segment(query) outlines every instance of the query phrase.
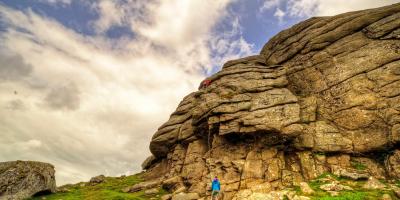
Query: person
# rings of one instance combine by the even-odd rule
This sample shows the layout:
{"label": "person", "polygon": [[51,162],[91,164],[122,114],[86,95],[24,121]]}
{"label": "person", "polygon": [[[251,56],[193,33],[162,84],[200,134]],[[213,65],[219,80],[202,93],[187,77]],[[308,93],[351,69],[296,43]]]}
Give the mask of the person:
{"label": "person", "polygon": [[202,81],[198,89],[200,89],[207,88],[210,84],[211,86],[211,82],[212,82],[210,79],[206,79]]}
{"label": "person", "polygon": [[212,182],[212,192],[211,194],[212,200],[216,199],[215,200],[219,199],[218,198],[218,196],[220,192],[220,182],[217,177],[216,175]]}

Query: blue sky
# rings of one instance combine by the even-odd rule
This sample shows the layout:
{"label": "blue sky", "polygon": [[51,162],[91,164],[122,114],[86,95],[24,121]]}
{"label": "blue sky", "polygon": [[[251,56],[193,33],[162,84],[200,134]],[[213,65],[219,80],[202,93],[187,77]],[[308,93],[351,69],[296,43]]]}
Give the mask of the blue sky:
{"label": "blue sky", "polygon": [[311,16],[327,16],[355,10],[377,7],[394,3],[400,0],[221,0],[170,0],[166,1],[116,0],[0,0],[0,116],[7,116],[0,119],[0,161],[19,160],[34,160],[52,163],[56,168],[58,185],[87,180],[91,177],[100,174],[114,176],[139,172],[141,163],[149,154],[148,145],[153,134],[162,123],[166,121],[183,97],[196,89],[199,83],[207,76],[219,70],[223,63],[231,59],[257,54],[268,39],[280,31]]}
{"label": "blue sky", "polygon": [[[231,15],[222,19],[213,26],[214,31],[223,32],[227,32],[232,31],[232,19],[238,18],[240,26],[240,33],[233,36],[235,40],[241,37],[249,44],[252,45],[252,52],[257,53],[268,40],[268,39],[282,30],[306,18],[306,16],[297,16],[288,18],[282,21],[277,20],[274,16],[275,10],[273,9],[266,10],[261,12],[260,9],[264,4],[264,0],[255,0],[253,1],[235,1],[227,5],[225,9]],[[98,1],[71,1],[67,0],[63,1],[35,0],[25,0],[21,1],[9,0],[1,0],[7,6],[19,10],[29,10],[41,16],[55,20],[64,26],[83,35],[91,36],[95,36],[99,33],[93,27],[93,22],[101,16],[93,5]],[[124,25],[114,25],[101,34],[110,39],[118,39],[122,37],[127,37],[131,38],[135,37],[135,28]],[[215,65],[214,68],[219,68],[219,65]],[[129,1],[122,1],[120,2],[129,3]],[[285,3],[281,7],[286,8]]]}

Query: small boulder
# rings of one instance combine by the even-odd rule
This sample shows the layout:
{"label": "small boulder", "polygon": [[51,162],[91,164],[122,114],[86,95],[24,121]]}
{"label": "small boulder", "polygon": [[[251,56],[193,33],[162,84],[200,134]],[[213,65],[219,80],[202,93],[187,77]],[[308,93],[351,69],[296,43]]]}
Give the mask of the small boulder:
{"label": "small boulder", "polygon": [[144,194],[149,195],[156,194],[160,191],[159,190],[158,188],[151,188],[153,189],[148,189],[144,191]]}
{"label": "small boulder", "polygon": [[16,200],[25,199],[39,193],[49,193],[56,192],[55,171],[53,165],[47,163],[28,161],[13,161],[11,162],[0,162],[0,199],[11,199]]}
{"label": "small boulder", "polygon": [[195,200],[200,199],[200,197],[198,193],[181,193],[173,195],[172,200]]}
{"label": "small boulder", "polygon": [[353,188],[351,188],[351,187],[339,184],[340,183],[332,182],[334,183],[325,184],[320,186],[320,189],[327,191],[336,191],[349,190],[353,190]]}
{"label": "small boulder", "polygon": [[152,180],[150,181],[149,181],[138,183],[132,186],[122,189],[122,192],[129,193],[137,192],[142,190],[156,187],[160,185],[160,181],[158,180]]}
{"label": "small boulder", "polygon": [[163,181],[162,183],[162,187],[168,191],[175,191],[183,186],[184,186],[183,182],[181,177],[177,176],[173,176],[175,177],[172,177]]}
{"label": "small boulder", "polygon": [[103,183],[105,181],[106,177],[104,175],[100,175],[98,176],[92,177],[89,182],[89,185],[93,185],[92,186],[96,185],[100,183]]}
{"label": "small boulder", "polygon": [[392,189],[394,193],[396,196],[396,197],[400,198],[400,188],[399,188],[396,186],[392,186]]}
{"label": "small boulder", "polygon": [[339,192],[337,191],[327,191],[330,195],[331,196],[335,196],[333,197],[338,196],[339,196]]}
{"label": "small boulder", "polygon": [[165,194],[167,195],[163,195],[161,198],[161,200],[171,200],[172,199],[172,195],[170,194]]}
{"label": "small boulder", "polygon": [[364,184],[363,188],[366,189],[382,189],[386,188],[386,185],[382,183],[377,179],[373,177],[370,177],[366,183]]}
{"label": "small boulder", "polygon": [[382,198],[380,199],[383,200],[392,200],[391,196],[388,194],[383,194]]}
{"label": "small boulder", "polygon": [[305,196],[301,196],[295,195],[293,199],[291,200],[310,200],[310,198]]}
{"label": "small boulder", "polygon": [[332,166],[332,170],[333,174],[334,174],[341,177],[348,178],[354,180],[368,179],[370,176],[368,173],[354,169],[350,168],[343,168],[339,166]]}
{"label": "small boulder", "polygon": [[307,184],[309,183],[304,182],[300,182],[300,188],[303,194],[308,195],[310,195],[314,193],[315,191]]}

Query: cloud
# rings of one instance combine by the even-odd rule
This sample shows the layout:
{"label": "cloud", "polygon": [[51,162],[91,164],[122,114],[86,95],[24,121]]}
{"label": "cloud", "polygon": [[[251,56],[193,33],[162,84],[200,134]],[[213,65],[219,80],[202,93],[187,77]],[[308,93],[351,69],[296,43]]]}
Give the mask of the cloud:
{"label": "cloud", "polygon": [[262,7],[260,8],[260,12],[265,12],[274,8],[275,12],[274,16],[279,19],[277,20],[282,20],[286,17],[302,18],[306,18],[314,16],[330,16],[346,12],[357,10],[367,9],[372,8],[398,3],[400,0],[388,0],[384,1],[368,0],[285,0],[265,0]]}
{"label": "cloud", "polygon": [[4,53],[0,53],[0,61],[1,65],[0,70],[0,81],[17,81],[22,79],[27,76],[31,73],[33,68],[32,65],[25,63],[23,59],[20,55],[8,55]]}
{"label": "cloud", "polygon": [[279,7],[280,5],[283,1],[284,0],[266,0],[262,3],[264,4],[260,7],[260,12],[263,12],[273,8]]}
{"label": "cloud", "polygon": [[[297,7],[297,10],[294,10],[294,14],[299,13],[297,14],[308,16],[313,16],[311,15],[320,16],[330,16],[346,12],[350,12],[350,11],[366,9],[379,7],[396,3],[400,2],[399,0],[387,0],[383,1],[369,0],[303,0],[297,1],[291,0],[293,4],[293,7]],[[300,9],[303,9],[303,12],[299,12]]]}
{"label": "cloud", "polygon": [[282,23],[284,16],[287,14],[280,9],[281,8],[277,8],[274,14],[274,17],[277,17],[280,23],[281,21]]}
{"label": "cloud", "polygon": [[[0,68],[6,81],[0,82],[0,115],[5,117],[0,119],[0,160],[36,160],[53,163],[56,167],[58,185],[68,183],[87,180],[92,176],[100,174],[115,175],[127,172],[138,172],[142,161],[150,154],[148,147],[151,137],[158,127],[165,121],[184,96],[195,90],[203,78],[228,58],[235,58],[253,53],[252,45],[246,42],[241,35],[240,19],[226,9],[231,1],[188,1],[184,0],[162,1],[152,1],[140,8],[141,1],[127,1],[92,1],[87,11],[98,13],[98,19],[88,23],[97,30],[97,35],[84,35],[45,15],[41,15],[30,9],[24,10],[16,10],[0,4],[0,19],[5,28],[0,34],[1,48],[9,54],[18,55],[9,62],[18,68]],[[105,33],[117,26],[128,27],[135,37],[108,38]],[[223,25],[225,31],[217,31]],[[7,75],[14,74],[12,81]]]}
{"label": "cloud", "polygon": [[79,108],[80,102],[80,92],[76,85],[77,84],[75,84],[71,82],[64,85],[60,85],[53,88],[48,93],[45,98],[45,101],[48,106],[53,109],[58,109],[75,110]]}
{"label": "cloud", "polygon": [[[24,104],[22,100],[18,99],[14,99],[16,100],[12,100],[6,103],[5,107],[6,109],[15,110],[25,110],[27,109],[25,104]],[[17,94],[16,90],[15,93],[16,94]]]}
{"label": "cloud", "polygon": [[66,6],[71,4],[72,2],[72,0],[38,0],[39,2],[55,6],[61,5],[62,6]]}

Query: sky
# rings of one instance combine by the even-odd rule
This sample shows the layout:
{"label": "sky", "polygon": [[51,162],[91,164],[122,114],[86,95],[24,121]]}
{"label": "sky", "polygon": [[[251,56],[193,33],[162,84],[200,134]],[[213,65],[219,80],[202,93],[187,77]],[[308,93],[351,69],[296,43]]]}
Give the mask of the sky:
{"label": "sky", "polygon": [[377,7],[396,3],[400,0],[215,0],[113,0],[0,0],[0,162],[16,160],[32,160],[52,163],[56,169],[57,185],[87,181],[92,177],[101,174],[109,176],[127,175],[139,172],[142,161],[151,154],[148,147],[152,136],[160,125],[167,120],[183,97],[197,88],[201,80],[219,70],[225,61],[258,53],[262,47],[274,34],[312,16],[327,16],[355,10]]}

